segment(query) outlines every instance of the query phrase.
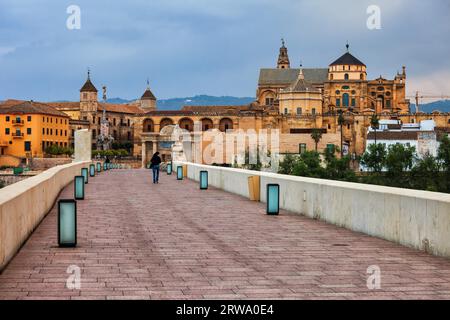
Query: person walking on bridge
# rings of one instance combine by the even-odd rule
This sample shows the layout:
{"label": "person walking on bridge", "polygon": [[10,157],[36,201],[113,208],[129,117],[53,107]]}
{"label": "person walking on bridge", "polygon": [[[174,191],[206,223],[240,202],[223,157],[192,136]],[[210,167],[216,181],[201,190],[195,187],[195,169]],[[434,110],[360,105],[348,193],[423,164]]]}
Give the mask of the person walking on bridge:
{"label": "person walking on bridge", "polygon": [[158,152],[157,152],[152,156],[151,161],[151,167],[153,175],[153,183],[155,184],[159,183],[159,177],[160,163],[162,162]]}

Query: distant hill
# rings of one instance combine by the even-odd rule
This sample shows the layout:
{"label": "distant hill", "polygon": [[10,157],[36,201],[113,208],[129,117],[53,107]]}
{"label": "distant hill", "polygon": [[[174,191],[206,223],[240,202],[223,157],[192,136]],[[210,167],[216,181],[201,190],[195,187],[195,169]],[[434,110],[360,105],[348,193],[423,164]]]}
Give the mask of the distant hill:
{"label": "distant hill", "polygon": [[[193,97],[178,98],[174,98],[157,100],[157,108],[160,110],[178,110],[185,106],[189,105],[204,106],[227,105],[245,105],[252,102],[256,99],[252,97],[242,97],[222,96],[220,97],[204,95],[198,95]],[[107,100],[108,103],[112,103],[119,104],[130,103],[136,100],[127,100],[120,98],[112,98]]]}
{"label": "distant hill", "polygon": [[[450,100],[439,100],[441,101],[437,101],[426,104],[423,104],[419,106],[419,111],[422,112],[427,113],[431,113],[434,111],[446,112],[450,112]],[[415,113],[415,104],[411,104],[410,108],[411,112]]]}

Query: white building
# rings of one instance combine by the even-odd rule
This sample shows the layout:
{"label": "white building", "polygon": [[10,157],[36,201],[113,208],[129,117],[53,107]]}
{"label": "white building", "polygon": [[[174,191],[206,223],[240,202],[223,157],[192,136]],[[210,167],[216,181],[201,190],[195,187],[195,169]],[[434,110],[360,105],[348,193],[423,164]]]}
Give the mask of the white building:
{"label": "white building", "polygon": [[[400,120],[380,120],[378,129],[375,131],[373,128],[369,127],[367,137],[366,151],[368,151],[369,146],[375,143],[375,136],[377,144],[384,144],[387,150],[390,145],[399,144],[415,147],[416,155],[421,158],[428,154],[433,156],[437,156],[439,147],[439,143],[437,140],[436,125],[433,120],[425,120],[418,123],[412,123],[402,124]],[[361,165],[361,171],[367,171],[367,168]]]}

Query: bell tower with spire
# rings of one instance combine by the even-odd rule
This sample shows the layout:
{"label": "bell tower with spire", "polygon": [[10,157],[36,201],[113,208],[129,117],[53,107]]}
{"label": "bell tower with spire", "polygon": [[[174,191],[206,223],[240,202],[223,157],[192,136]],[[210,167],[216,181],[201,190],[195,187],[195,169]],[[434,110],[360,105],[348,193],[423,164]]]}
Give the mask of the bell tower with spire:
{"label": "bell tower with spire", "polygon": [[140,108],[147,112],[156,110],[156,98],[150,89],[149,81],[147,78],[147,87],[145,91],[140,100]]}
{"label": "bell tower with spire", "polygon": [[88,69],[87,79],[86,81],[80,90],[80,110],[82,113],[91,112],[97,112],[98,102],[98,91],[91,81],[90,76],[90,70]]}
{"label": "bell tower with spire", "polygon": [[280,69],[290,69],[290,62],[288,54],[288,49],[286,48],[284,39],[281,39],[282,43],[282,45],[280,48],[280,50],[277,64],[277,68]]}

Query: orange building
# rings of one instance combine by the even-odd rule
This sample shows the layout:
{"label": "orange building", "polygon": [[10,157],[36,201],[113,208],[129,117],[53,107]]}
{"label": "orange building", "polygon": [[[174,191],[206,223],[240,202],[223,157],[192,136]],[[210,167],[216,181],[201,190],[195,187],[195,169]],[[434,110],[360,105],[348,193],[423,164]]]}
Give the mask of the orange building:
{"label": "orange building", "polygon": [[64,113],[48,105],[31,101],[18,101],[10,100],[0,105],[0,165],[9,165],[12,157],[21,160],[33,157],[43,157],[46,148],[52,145],[57,145],[61,147],[68,147],[69,138],[70,134],[69,129],[69,121],[70,117]]}

